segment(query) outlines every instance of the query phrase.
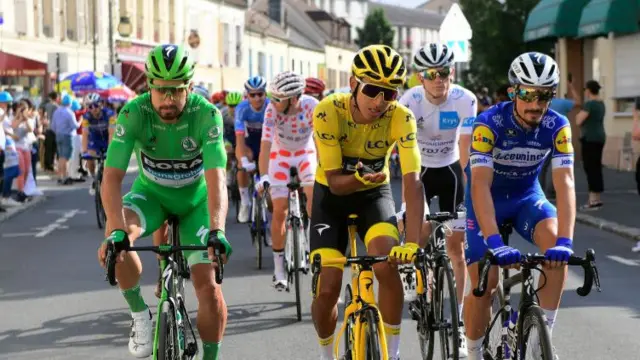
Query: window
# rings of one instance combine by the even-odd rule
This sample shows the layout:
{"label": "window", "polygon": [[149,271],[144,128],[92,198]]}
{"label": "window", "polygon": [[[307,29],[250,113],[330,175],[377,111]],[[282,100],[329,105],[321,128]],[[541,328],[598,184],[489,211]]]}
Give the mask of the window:
{"label": "window", "polygon": [[15,29],[18,34],[26,35],[28,32],[28,26],[27,28],[28,20],[28,13],[27,9],[28,9],[27,5],[26,0],[14,0],[14,9]]}
{"label": "window", "polygon": [[311,75],[311,64],[309,60],[307,68],[307,76],[310,77]]}
{"label": "window", "polygon": [[99,25],[100,21],[100,14],[99,12],[101,8],[97,7],[97,13],[95,18],[97,21],[95,30],[94,28],[94,2],[93,0],[89,0],[87,4],[87,8],[86,14],[88,34],[87,36],[88,40],[92,43],[95,36],[95,38],[97,43],[101,42],[100,41],[100,29]]}
{"label": "window", "polygon": [[273,79],[274,73],[273,55],[269,55],[269,70],[270,68],[269,74],[269,78],[272,79]]}
{"label": "window", "polygon": [[264,52],[260,52],[259,50],[258,55],[258,75],[261,76],[265,77],[266,75],[266,56]]}
{"label": "window", "polygon": [[280,56],[280,72],[283,72],[284,70],[284,57],[282,56]]}
{"label": "window", "polygon": [[336,70],[332,69],[328,69],[328,77],[326,87],[330,89],[333,88],[337,88],[338,86],[338,84],[336,84]]}
{"label": "window", "polygon": [[253,67],[253,52],[250,48],[248,53],[249,57],[249,76],[252,77],[254,76]]}
{"label": "window", "polygon": [[176,28],[175,20],[176,22],[175,15],[175,0],[169,0],[169,42],[174,44],[176,39],[175,35]]}
{"label": "window", "polygon": [[230,42],[231,44],[230,37],[230,33],[229,24],[225,23],[223,23],[223,38],[222,36],[223,42],[223,66],[229,66],[230,48]]}
{"label": "window", "polygon": [[88,14],[86,13],[87,1],[85,0],[78,0],[76,5],[77,33],[77,41],[86,43],[91,42],[94,40],[87,34],[87,27],[88,21],[86,15],[92,16],[92,14]]}
{"label": "window", "polygon": [[304,69],[303,65],[303,61],[300,61],[300,67],[299,71],[300,75],[303,75],[303,69]]}
{"label": "window", "polygon": [[236,24],[236,67],[242,67],[242,37],[243,31],[241,26]]}
{"label": "window", "polygon": [[54,32],[53,1],[55,0],[43,0],[42,7],[43,5],[42,15],[43,13],[43,26],[42,31],[45,37],[51,38],[54,36]]}
{"label": "window", "polygon": [[159,3],[158,5],[156,1],[156,4],[154,4],[153,11],[153,39],[156,43],[160,41],[160,31],[161,27],[160,14],[160,8]]}
{"label": "window", "polygon": [[291,72],[295,71],[295,61],[293,58],[291,61],[291,67],[290,71],[293,71]]}
{"label": "window", "polygon": [[342,87],[348,86],[349,73],[345,71],[341,71],[340,74],[340,82],[339,86]]}
{"label": "window", "polygon": [[137,0],[136,15],[137,13],[136,20],[136,35],[137,39],[143,39],[144,31],[144,15],[146,12],[144,6],[144,0]]}
{"label": "window", "polygon": [[615,108],[615,113],[633,113],[633,112],[636,107],[636,99],[634,98],[622,98],[620,99],[616,99],[615,102],[616,110]]}

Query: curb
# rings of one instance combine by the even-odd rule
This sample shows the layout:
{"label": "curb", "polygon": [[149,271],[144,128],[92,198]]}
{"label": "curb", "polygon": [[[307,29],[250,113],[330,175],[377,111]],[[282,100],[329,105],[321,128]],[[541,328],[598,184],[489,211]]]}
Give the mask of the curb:
{"label": "curb", "polygon": [[43,202],[49,198],[45,195],[35,197],[30,201],[23,206],[15,209],[14,211],[7,211],[7,213],[0,213],[0,222],[1,223],[27,210]]}
{"label": "curb", "polygon": [[576,213],[576,221],[580,223],[601,229],[601,230],[616,234],[631,240],[634,241],[640,241],[640,228],[636,228],[627,226],[600,218],[582,213]]}

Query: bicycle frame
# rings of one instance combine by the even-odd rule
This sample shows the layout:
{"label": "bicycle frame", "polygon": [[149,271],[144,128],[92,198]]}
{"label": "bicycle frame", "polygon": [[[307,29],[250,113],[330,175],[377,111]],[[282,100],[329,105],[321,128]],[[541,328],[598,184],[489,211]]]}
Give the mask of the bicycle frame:
{"label": "bicycle frame", "polygon": [[[340,339],[346,330],[347,325],[353,318],[353,360],[362,360],[366,359],[366,344],[364,340],[366,332],[366,322],[362,321],[361,316],[365,310],[372,311],[376,314],[376,318],[381,357],[384,360],[388,360],[388,354],[386,338],[384,331],[384,326],[380,312],[376,304],[373,286],[374,280],[374,274],[371,265],[362,265],[351,263],[351,285],[353,293],[351,302],[345,310],[344,316],[344,320],[334,345],[334,356],[338,359]],[[351,257],[357,257],[357,240],[356,242],[357,228],[356,223],[357,215],[349,215],[348,231],[351,251]],[[342,264],[346,263],[348,259],[344,258],[329,259],[322,262],[323,266]]]}

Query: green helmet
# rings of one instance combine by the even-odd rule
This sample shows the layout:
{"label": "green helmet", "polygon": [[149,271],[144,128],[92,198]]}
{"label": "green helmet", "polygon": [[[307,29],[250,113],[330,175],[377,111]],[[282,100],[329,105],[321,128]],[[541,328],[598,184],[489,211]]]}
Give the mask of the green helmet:
{"label": "green helmet", "polygon": [[195,63],[184,46],[171,44],[158,45],[149,52],[145,65],[145,73],[149,81],[154,79],[167,80],[179,80],[188,81],[193,77],[195,68]]}
{"label": "green helmet", "polygon": [[237,105],[243,100],[243,96],[241,92],[235,91],[230,91],[226,96],[225,101],[227,105],[231,105],[233,106]]}

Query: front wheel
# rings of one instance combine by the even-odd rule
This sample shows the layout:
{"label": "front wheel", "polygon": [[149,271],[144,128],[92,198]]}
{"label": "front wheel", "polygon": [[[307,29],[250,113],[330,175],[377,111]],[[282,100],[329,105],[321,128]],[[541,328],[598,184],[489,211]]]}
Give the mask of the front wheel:
{"label": "front wheel", "polygon": [[523,315],[522,325],[523,325],[518,337],[519,349],[525,354],[519,358],[527,360],[553,360],[553,349],[551,339],[543,310],[538,305],[533,305],[526,309]]}
{"label": "front wheel", "polygon": [[[352,340],[353,336],[353,328],[352,315],[346,320],[347,322],[343,336],[344,338],[344,351],[343,360],[353,360],[353,344]],[[352,289],[349,283],[345,288],[343,311],[346,312],[346,310],[351,303],[353,298]]]}
{"label": "front wheel", "polygon": [[92,186],[95,186],[95,193],[94,197],[96,216],[97,224],[99,229],[103,229],[106,223],[106,218],[105,211],[103,207],[102,202],[100,188],[100,181],[96,180]]}
{"label": "front wheel", "polygon": [[[437,272],[436,294],[434,303],[436,308],[435,315],[436,323],[440,325],[439,333],[440,343],[440,353],[443,360],[451,359],[455,360],[459,360],[459,347],[460,343],[459,322],[459,317],[457,303],[456,288],[453,276],[453,272],[450,261],[447,257],[443,257],[442,263]],[[448,296],[448,302],[445,298],[445,291]],[[448,311],[444,308],[448,305]]]}
{"label": "front wheel", "polygon": [[178,331],[175,317],[175,313],[169,301],[165,301],[162,305],[162,310],[158,319],[158,325],[159,327],[156,354],[155,358],[159,360],[178,360],[180,355],[179,354]]}
{"label": "front wheel", "polygon": [[291,228],[292,233],[293,247],[293,266],[289,268],[293,271],[293,277],[295,289],[297,320],[302,321],[301,304],[300,275],[300,234],[300,224],[298,223]]}
{"label": "front wheel", "polygon": [[266,241],[266,233],[263,229],[262,218],[257,207],[259,203],[254,197],[252,203],[252,209],[251,213],[253,218],[253,224],[255,227],[252,231],[253,242],[256,252],[256,264],[258,269],[261,270],[262,268],[262,258],[263,242]]}
{"label": "front wheel", "polygon": [[381,360],[385,357],[381,353],[380,336],[380,332],[378,328],[377,316],[380,316],[372,310],[368,310],[363,315],[364,321],[366,325],[365,338],[361,340],[365,341],[366,352],[365,353],[366,355],[365,360]]}

